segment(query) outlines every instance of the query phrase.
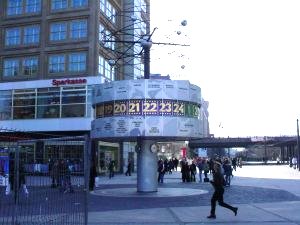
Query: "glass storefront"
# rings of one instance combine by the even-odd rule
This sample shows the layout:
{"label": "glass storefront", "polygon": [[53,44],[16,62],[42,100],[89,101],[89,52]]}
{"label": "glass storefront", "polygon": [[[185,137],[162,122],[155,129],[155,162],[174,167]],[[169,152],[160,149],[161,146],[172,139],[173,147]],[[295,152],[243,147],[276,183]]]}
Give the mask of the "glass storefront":
{"label": "glass storefront", "polygon": [[79,86],[65,87],[54,87],[30,89],[8,90],[0,91],[0,120],[21,119],[59,118],[80,117],[91,117],[92,113],[91,101],[92,91],[92,86]]}
{"label": "glass storefront", "polygon": [[50,161],[54,161],[63,159],[66,160],[68,165],[71,172],[82,172],[84,168],[84,161],[83,163],[84,155],[84,143],[74,143],[70,142],[72,143],[55,144],[55,143],[50,144],[50,143],[45,145],[44,150],[44,157],[43,161],[48,164]]}
{"label": "glass storefront", "polygon": [[41,88],[37,90],[37,118],[59,118],[60,116],[60,88]]}
{"label": "glass storefront", "polygon": [[54,162],[55,160],[59,160],[63,159],[67,161],[69,167],[72,172],[82,172],[84,168],[83,169],[84,149],[84,143],[79,141],[75,142],[47,142],[41,145],[44,146],[39,149],[38,144],[35,143],[21,144],[18,146],[14,143],[4,142],[0,142],[0,148],[7,149],[10,153],[10,157],[15,157],[14,154],[19,146],[19,156],[20,160],[24,165],[27,172],[38,173],[49,173],[49,165],[50,161]]}
{"label": "glass storefront", "polygon": [[13,97],[13,119],[33,119],[35,118],[35,114],[36,96],[35,89],[25,89],[23,90],[14,90]]}
{"label": "glass storefront", "polygon": [[105,174],[108,170],[108,166],[110,161],[113,160],[115,163],[115,171],[119,171],[120,169],[120,152],[119,150],[120,148],[118,143],[114,143],[102,142],[101,141],[98,143],[98,147],[97,156],[98,154],[97,161],[97,167],[99,174]]}
{"label": "glass storefront", "polygon": [[0,91],[0,120],[6,120],[11,119],[12,111],[12,91]]}

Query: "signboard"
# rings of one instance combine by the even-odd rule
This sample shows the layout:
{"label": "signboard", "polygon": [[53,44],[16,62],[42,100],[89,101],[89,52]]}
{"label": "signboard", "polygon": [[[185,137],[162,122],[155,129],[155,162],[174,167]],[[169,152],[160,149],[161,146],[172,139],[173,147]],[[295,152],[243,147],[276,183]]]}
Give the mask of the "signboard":
{"label": "signboard", "polygon": [[52,81],[52,85],[55,86],[73,85],[81,84],[85,84],[88,82],[86,81],[88,80],[79,78],[77,79],[53,79]]}
{"label": "signboard", "polygon": [[208,157],[207,152],[207,150],[202,148],[198,148],[197,151],[199,157],[204,157],[204,158]]}
{"label": "signboard", "polygon": [[187,149],[184,147],[182,147],[181,150],[181,154],[182,158],[186,158],[187,154]]}
{"label": "signboard", "polygon": [[7,150],[0,148],[0,186],[7,186],[8,182],[9,170],[9,155]]}

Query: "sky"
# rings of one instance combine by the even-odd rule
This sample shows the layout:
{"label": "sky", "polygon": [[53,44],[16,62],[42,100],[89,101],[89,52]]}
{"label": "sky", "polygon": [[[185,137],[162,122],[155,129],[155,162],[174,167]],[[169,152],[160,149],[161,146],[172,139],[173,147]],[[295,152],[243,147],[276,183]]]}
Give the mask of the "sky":
{"label": "sky", "polygon": [[[152,36],[153,43],[151,50],[151,73],[157,73],[163,75],[170,75],[172,80],[188,80],[201,88],[202,96],[209,104],[209,113],[210,133],[218,137],[273,136],[297,135],[297,119],[300,119],[300,78],[300,0],[172,0],[151,0],[151,30],[157,27]],[[189,46],[175,46],[170,44],[184,44]],[[187,22],[186,26],[180,25],[183,20]]]}

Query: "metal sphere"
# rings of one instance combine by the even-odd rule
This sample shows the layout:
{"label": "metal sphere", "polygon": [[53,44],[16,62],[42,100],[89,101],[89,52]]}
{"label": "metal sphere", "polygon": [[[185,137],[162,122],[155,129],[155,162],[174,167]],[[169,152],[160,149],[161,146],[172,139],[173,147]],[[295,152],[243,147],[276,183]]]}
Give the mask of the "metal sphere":
{"label": "metal sphere", "polygon": [[183,20],[181,23],[182,26],[186,26],[187,24],[187,20]]}

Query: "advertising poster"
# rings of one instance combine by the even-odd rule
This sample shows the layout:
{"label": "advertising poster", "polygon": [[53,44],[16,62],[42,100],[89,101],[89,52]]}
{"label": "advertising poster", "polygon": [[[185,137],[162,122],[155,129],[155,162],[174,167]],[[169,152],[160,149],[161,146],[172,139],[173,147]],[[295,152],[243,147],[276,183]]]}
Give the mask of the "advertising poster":
{"label": "advertising poster", "polygon": [[124,117],[115,117],[114,122],[114,131],[115,131],[113,136],[117,136],[121,137],[124,136],[128,136],[129,130],[129,123],[128,118]]}
{"label": "advertising poster", "polygon": [[101,135],[103,135],[105,137],[113,137],[115,136],[114,131],[115,129],[114,124],[115,118],[111,117],[107,118],[103,118],[101,121],[101,125],[100,123],[101,129]]}
{"label": "advertising poster", "polygon": [[192,132],[194,129],[194,125],[190,119],[188,118],[181,118],[179,119],[178,120],[178,136],[191,137],[193,137],[194,136]]}
{"label": "advertising poster", "polygon": [[177,83],[177,90],[176,90],[178,94],[178,98],[176,99],[185,101],[189,100],[190,96],[190,85],[189,81],[176,81]]}
{"label": "advertising poster", "polygon": [[142,82],[142,80],[130,80],[129,84],[128,82],[129,95],[129,99],[144,99],[145,97],[145,82]]}
{"label": "advertising poster", "polygon": [[145,97],[145,98],[150,99],[157,99],[161,98],[162,94],[162,90],[163,82],[160,80],[153,80],[149,79],[144,83],[146,84]]}
{"label": "advertising poster", "polygon": [[129,136],[137,137],[141,136],[145,136],[145,128],[144,117],[142,116],[131,116],[133,117],[129,117]]}
{"label": "advertising poster", "polygon": [[148,136],[163,136],[163,121],[162,117],[156,117],[146,116],[145,119],[145,135]]}
{"label": "advertising poster", "polygon": [[172,80],[167,80],[163,82],[163,87],[162,91],[163,89],[162,98],[165,99],[177,99],[177,95],[179,94],[177,91],[177,82],[171,81]]}
{"label": "advertising poster", "polygon": [[101,85],[102,91],[101,89],[102,93],[102,101],[108,101],[114,99],[114,95],[115,91],[114,90],[114,86],[112,82],[107,82],[109,83],[105,83]]}
{"label": "advertising poster", "polygon": [[7,186],[8,182],[9,168],[9,155],[7,150],[0,148],[0,186]]}
{"label": "advertising poster", "polygon": [[129,99],[129,88],[130,84],[128,80],[127,82],[126,80],[121,82],[119,81],[114,82],[114,99],[117,100]]}

